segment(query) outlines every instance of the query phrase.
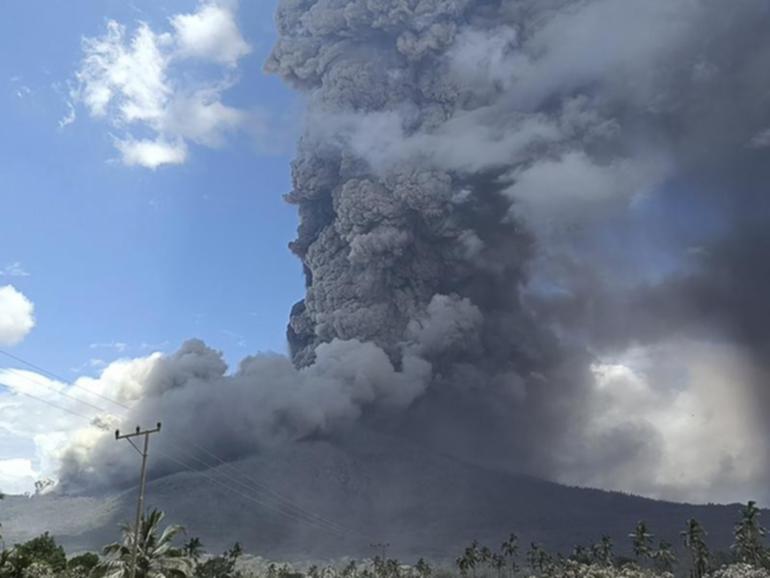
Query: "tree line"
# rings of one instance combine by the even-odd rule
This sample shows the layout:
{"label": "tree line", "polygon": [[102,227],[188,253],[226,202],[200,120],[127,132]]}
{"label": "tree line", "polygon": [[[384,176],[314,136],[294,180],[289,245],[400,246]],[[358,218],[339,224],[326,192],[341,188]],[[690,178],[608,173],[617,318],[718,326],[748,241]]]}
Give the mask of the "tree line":
{"label": "tree line", "polygon": [[[206,553],[200,538],[193,537],[183,541],[183,527],[176,525],[164,525],[165,515],[157,510],[150,510],[141,517],[137,547],[136,578],[451,578],[459,573],[461,578],[671,578],[678,576],[693,578],[770,578],[770,551],[764,544],[767,531],[760,523],[760,511],[755,502],[748,502],[742,509],[734,530],[734,542],[729,552],[712,552],[707,543],[707,532],[696,519],[688,520],[680,534],[681,542],[679,550],[665,540],[657,540],[646,523],[641,520],[628,536],[633,557],[615,554],[613,541],[607,535],[588,546],[576,545],[569,555],[548,552],[541,544],[532,542],[523,553],[517,536],[514,532],[495,549],[473,542],[462,551],[451,568],[433,564],[422,558],[411,564],[405,564],[394,558],[379,556],[363,561],[351,560],[342,565],[312,566],[299,570],[287,564],[268,564],[257,571],[240,564],[244,551],[238,542],[218,556]],[[62,547],[47,533],[26,542],[0,550],[0,578],[129,578],[135,531],[130,525],[123,525],[121,540],[104,547],[100,554],[90,552],[68,557]],[[681,560],[678,550],[686,554]]]}
{"label": "tree line", "polygon": [[729,552],[712,552],[707,543],[707,532],[696,519],[689,519],[680,534],[686,559],[680,560],[673,545],[665,540],[656,540],[645,521],[640,521],[628,536],[634,558],[614,554],[613,542],[607,535],[591,546],[576,545],[570,555],[550,554],[540,543],[530,543],[521,566],[519,559],[519,541],[516,534],[511,534],[496,551],[473,541],[455,561],[455,566],[463,578],[513,578],[521,575],[554,578],[562,576],[613,576],[612,572],[599,572],[600,569],[615,570],[617,574],[632,574],[641,570],[641,575],[675,575],[702,578],[730,567],[741,576],[748,574],[770,578],[770,550],[763,544],[767,531],[760,523],[761,512],[754,501],[749,501],[741,510],[740,517],[734,528],[734,541]]}

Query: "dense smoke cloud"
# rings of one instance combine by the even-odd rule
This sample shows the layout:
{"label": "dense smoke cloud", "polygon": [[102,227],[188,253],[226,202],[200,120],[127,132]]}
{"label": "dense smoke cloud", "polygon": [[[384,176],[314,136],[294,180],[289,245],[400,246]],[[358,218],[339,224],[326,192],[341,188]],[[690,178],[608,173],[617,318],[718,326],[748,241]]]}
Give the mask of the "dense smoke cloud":
{"label": "dense smoke cloud", "polygon": [[126,424],[145,423],[149,418],[165,422],[165,435],[158,438],[159,464],[158,473],[179,470],[181,459],[195,468],[202,444],[228,459],[251,454],[275,444],[294,441],[343,427],[357,420],[366,406],[376,403],[392,410],[408,406],[424,389],[431,368],[418,359],[405,359],[401,372],[397,372],[383,351],[370,343],[336,340],[318,347],[316,364],[298,371],[285,356],[261,355],[244,359],[235,373],[226,376],[227,367],[221,354],[192,339],[171,356],[156,355],[128,363],[117,363],[109,367],[95,383],[81,384],[98,393],[108,391],[130,410],[101,416],[89,427],[80,431],[62,452],[60,475],[63,489],[76,492],[85,488],[100,488],[132,482],[135,476],[134,456],[115,452],[111,429]]}
{"label": "dense smoke cloud", "polygon": [[[768,478],[767,448],[751,432],[770,433],[760,412],[770,406],[766,385],[770,313],[766,296],[770,250],[766,230],[768,203],[763,188],[770,121],[770,40],[765,33],[770,13],[764,1],[748,0],[730,5],[710,0],[282,0],[277,15],[279,39],[265,67],[308,96],[307,123],[293,167],[294,188],[286,197],[299,208],[300,226],[291,248],[304,264],[308,295],[292,310],[288,333],[293,366],[281,357],[250,358],[230,377],[216,355],[194,342],[160,363],[135,411],[142,415],[184,414],[217,430],[213,444],[236,457],[276,441],[314,435],[356,420],[469,459],[565,481],[687,499],[737,499],[758,492]],[[62,479],[81,482],[108,451],[99,447],[68,453]]]}
{"label": "dense smoke cloud", "polygon": [[[434,365],[436,398],[472,382],[476,399],[449,398],[462,403],[464,418],[453,414],[445,426],[466,423],[459,431],[486,429],[477,441],[500,446],[498,455],[543,475],[593,482],[570,470],[589,463],[603,485],[612,485],[613,471],[653,465],[667,444],[647,431],[621,431],[623,423],[604,433],[615,447],[605,449],[588,435],[598,407],[592,378],[582,371],[591,356],[619,354],[628,346],[684,337],[723,341],[731,348],[737,331],[765,325],[760,303],[753,307],[741,294],[758,283],[764,245],[746,239],[742,218],[751,214],[761,222],[766,201],[756,198],[762,175],[757,170],[767,124],[768,44],[760,30],[770,16],[762,2],[743,2],[726,16],[721,5],[709,1],[593,2],[357,2],[353,1],[282,2],[278,16],[280,39],[267,67],[309,94],[308,126],[294,170],[295,189],[288,198],[299,205],[302,221],[294,250],[307,266],[308,296],[294,311],[289,335],[296,363],[311,364],[315,345],[334,337],[373,339],[397,360],[415,322],[426,314],[437,297],[465,300],[480,314],[474,338],[457,350],[433,348],[425,355]],[[516,384],[520,403],[510,402],[497,426],[483,399],[495,399],[502,379]],[[661,235],[661,240],[640,239],[646,229]],[[603,334],[602,325],[614,325],[612,335]],[[440,414],[421,423],[442,423]]]}

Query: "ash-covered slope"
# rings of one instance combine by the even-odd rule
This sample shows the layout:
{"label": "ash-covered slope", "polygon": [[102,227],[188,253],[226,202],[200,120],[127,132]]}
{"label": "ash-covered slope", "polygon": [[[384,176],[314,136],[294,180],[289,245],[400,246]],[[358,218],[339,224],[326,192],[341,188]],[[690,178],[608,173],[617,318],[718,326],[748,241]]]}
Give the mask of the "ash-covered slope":
{"label": "ash-covered slope", "polygon": [[[554,549],[567,550],[577,543],[589,544],[607,533],[624,549],[628,534],[639,519],[645,519],[658,537],[678,544],[678,533],[689,517],[696,517],[708,528],[711,547],[727,548],[738,506],[695,506],[662,502],[617,493],[568,487],[472,465],[431,453],[399,441],[367,435],[343,446],[325,441],[310,441],[281,448],[262,455],[203,472],[183,472],[155,480],[148,485],[148,505],[166,510],[169,521],[183,523],[191,536],[200,536],[209,551],[218,552],[238,540],[250,552],[274,558],[299,560],[372,554],[371,542],[389,542],[389,553],[408,559],[423,556],[448,560],[473,538],[496,546],[510,531],[518,532],[524,544],[534,540]],[[94,549],[115,539],[119,522],[133,518],[134,493],[128,493],[100,498],[45,496],[32,498],[10,497],[2,505],[0,516],[7,542],[13,542],[49,530],[71,551]],[[335,533],[316,517],[312,520],[276,512],[276,502],[267,492],[249,489],[254,478],[306,510],[346,528],[343,534]],[[225,489],[226,484],[242,494]]]}

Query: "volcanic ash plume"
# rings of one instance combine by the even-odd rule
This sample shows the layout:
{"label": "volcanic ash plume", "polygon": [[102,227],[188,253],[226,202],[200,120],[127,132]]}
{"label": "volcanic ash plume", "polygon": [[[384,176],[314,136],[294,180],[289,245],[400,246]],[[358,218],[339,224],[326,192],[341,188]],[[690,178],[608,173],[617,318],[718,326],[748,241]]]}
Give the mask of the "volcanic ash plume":
{"label": "volcanic ash plume", "polygon": [[538,165],[547,159],[597,183],[607,190],[583,190],[584,204],[603,203],[628,184],[643,186],[641,172],[661,169],[657,158],[604,160],[618,139],[616,122],[605,117],[589,97],[578,94],[553,101],[550,111],[538,110],[538,101],[521,95],[510,67],[522,48],[526,10],[475,2],[318,2],[282,2],[277,16],[280,38],[266,67],[309,95],[308,123],[293,168],[294,188],[287,199],[298,206],[301,219],[297,238],[290,246],[306,266],[307,296],[293,309],[288,334],[292,357],[298,367],[313,366],[318,345],[334,339],[371,341],[384,350],[397,368],[413,354],[430,363],[433,372],[427,396],[400,426],[419,438],[470,455],[544,474],[559,460],[561,435],[581,427],[589,364],[580,349],[560,344],[521,302],[535,250],[533,228],[522,222],[527,213],[516,209],[519,200],[538,219],[551,203],[565,205],[573,199],[529,199],[516,186],[556,171]]}
{"label": "volcanic ash plume", "polygon": [[[766,448],[749,433],[763,426],[756,408],[770,405],[764,385],[770,311],[755,289],[768,280],[767,201],[763,191],[770,120],[770,38],[764,32],[770,20],[765,2],[749,0],[730,7],[705,0],[281,0],[277,13],[278,41],[265,67],[307,96],[306,126],[292,170],[293,189],[286,198],[299,208],[300,225],[291,249],[304,264],[307,294],[291,311],[288,335],[292,362],[267,355],[249,359],[228,376],[217,355],[196,342],[156,364],[166,368],[161,389],[146,381],[135,412],[152,416],[171,410],[194,419],[231,408],[258,429],[222,427],[212,443],[236,456],[258,450],[268,440],[293,440],[353,423],[392,432],[465,458],[560,480],[690,499],[730,498],[758,488],[767,477]],[[695,446],[712,468],[680,470]],[[72,458],[66,471],[85,472],[90,459]],[[213,360],[214,372],[193,370],[197,359]],[[69,456],[99,455],[99,446]]]}
{"label": "volcanic ash plume", "polygon": [[[606,411],[591,357],[620,354],[630,345],[653,346],[674,336],[732,342],[722,322],[740,308],[724,299],[718,321],[695,331],[690,320],[698,312],[676,305],[681,285],[700,286],[718,272],[708,260],[694,261],[693,246],[704,249],[741,235],[736,220],[758,208],[751,178],[738,184],[736,177],[754,163],[766,135],[770,45],[760,28],[770,15],[761,1],[744,2],[726,17],[716,1],[654,0],[619,4],[611,1],[333,0],[285,0],[278,9],[279,40],[266,66],[308,96],[307,126],[293,168],[294,188],[287,199],[298,206],[302,223],[292,248],[305,265],[307,296],[293,309],[288,334],[295,365],[312,365],[318,345],[336,338],[376,342],[398,367],[405,354],[430,361],[434,373],[426,397],[411,413],[420,416],[417,435],[432,440],[444,438],[455,451],[468,444],[477,458],[489,450],[490,460],[561,479],[627,485],[626,469],[654,468],[679,440],[662,439],[654,419],[628,419],[596,434],[596,412]],[[644,199],[666,214],[690,202],[692,231],[682,232],[674,219],[650,217]],[[736,400],[755,387],[746,376],[733,386]],[[670,483],[665,467],[643,492]],[[638,238],[645,228],[659,231],[660,242]],[[742,450],[726,447],[716,460],[734,459]],[[612,343],[600,338],[607,325],[617,330]],[[707,418],[705,430],[719,429],[718,418]],[[588,468],[604,472],[598,477],[584,476]],[[723,182],[706,184],[706,172]],[[734,282],[750,285],[750,274]],[[699,224],[718,214],[717,223]],[[697,374],[700,365],[682,369]]]}

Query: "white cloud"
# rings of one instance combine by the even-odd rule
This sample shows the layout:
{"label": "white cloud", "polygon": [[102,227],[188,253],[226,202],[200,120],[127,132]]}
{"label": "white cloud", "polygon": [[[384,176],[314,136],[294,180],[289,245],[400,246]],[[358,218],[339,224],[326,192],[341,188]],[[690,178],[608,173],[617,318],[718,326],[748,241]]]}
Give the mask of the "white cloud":
{"label": "white cloud", "polygon": [[[83,48],[85,55],[77,78],[81,87],[80,98],[88,108],[91,114],[97,117],[104,117],[110,114],[116,114],[120,122],[129,123],[133,121],[156,121],[161,117],[171,91],[165,75],[168,58],[162,49],[172,41],[168,35],[157,35],[143,22],[129,43],[126,38],[126,28],[114,20],[107,24],[107,32],[103,37],[83,39]],[[111,105],[115,105],[115,111],[110,110]]]}
{"label": "white cloud", "polygon": [[231,66],[235,66],[240,58],[246,55],[252,50],[242,37],[235,21],[233,12],[228,6],[215,4],[204,4],[198,12],[191,14],[182,14],[172,17],[171,21],[176,33],[178,45],[178,52],[180,56],[205,59]]}
{"label": "white cloud", "polygon": [[124,342],[116,341],[112,341],[108,342],[101,342],[91,343],[89,346],[90,349],[113,349],[119,352],[124,352],[128,348],[128,344]]}
{"label": "white cloud", "polygon": [[22,83],[22,78],[18,76],[12,76],[9,80],[13,91],[17,98],[22,99],[32,95],[33,91],[30,87]]}
{"label": "white cloud", "polygon": [[141,166],[152,169],[165,165],[183,164],[187,158],[187,146],[180,140],[173,144],[160,139],[156,140],[136,140],[129,138],[124,140],[118,140],[114,143],[121,153],[122,161],[126,166]]}
{"label": "white cloud", "polygon": [[107,366],[108,362],[103,359],[99,358],[90,358],[90,359],[78,366],[70,368],[70,371],[74,373],[82,373],[89,370],[100,370]]}
{"label": "white cloud", "polygon": [[77,113],[75,108],[71,101],[66,102],[67,108],[67,114],[59,120],[58,124],[60,129],[62,129],[74,123],[77,119]]}
{"label": "white cloud", "polygon": [[768,463],[763,453],[762,441],[756,433],[763,418],[754,407],[751,384],[755,379],[744,353],[732,345],[681,340],[652,346],[632,348],[617,358],[600,361],[592,366],[595,381],[589,425],[583,443],[590,444],[596,463],[578,465],[579,470],[566,475],[561,481],[599,487],[607,487],[655,497],[677,500],[730,502],[744,499],[746,495],[761,496],[764,490],[763,481]]}
{"label": "white cloud", "polygon": [[126,411],[124,407],[105,401],[105,397],[129,406],[141,397],[149,374],[160,358],[159,353],[137,359],[116,361],[105,367],[97,378],[81,377],[74,382],[75,387],[30,371],[0,368],[0,385],[4,391],[0,397],[0,444],[4,452],[14,458],[0,461],[0,492],[17,493],[34,490],[34,482],[42,478],[56,479],[62,452],[76,448],[86,451],[103,438],[104,428],[112,429]]}
{"label": "white cloud", "polygon": [[34,305],[26,296],[10,285],[0,287],[0,345],[14,345],[22,341],[35,325],[34,310]]}
{"label": "white cloud", "polygon": [[11,492],[33,491],[34,481],[40,477],[56,471],[57,463],[55,456],[59,448],[63,448],[72,433],[88,422],[68,411],[78,412],[75,402],[62,397],[58,392],[64,391],[64,385],[32,372],[12,369],[0,369],[0,383],[5,391],[0,396],[0,428],[4,450],[11,452],[29,463],[29,468],[20,463],[9,464],[4,473],[0,468],[0,491]]}
{"label": "white cloud", "polygon": [[[96,394],[110,398],[124,404],[128,404],[137,400],[141,397],[147,377],[161,357],[161,353],[153,353],[144,357],[115,361],[109,364],[101,373],[98,378],[82,377],[75,382],[79,389],[83,388]],[[107,402],[102,402],[96,405],[102,405]]]}
{"label": "white cloud", "polygon": [[13,262],[0,269],[0,276],[17,277],[29,277],[30,275],[24,268],[20,262]]}
{"label": "white cloud", "polygon": [[[175,15],[170,20],[171,32],[156,32],[147,23],[140,23],[132,35],[122,23],[109,21],[105,35],[83,39],[83,59],[76,75],[77,86],[71,93],[72,102],[83,104],[93,118],[102,119],[121,131],[114,141],[125,165],[151,168],[184,163],[188,157],[187,141],[210,147],[222,146],[227,134],[243,128],[249,120],[249,114],[222,103],[223,94],[231,85],[230,74],[240,58],[249,53],[250,48],[241,35],[235,20],[236,3],[203,2],[196,13]],[[223,73],[214,80],[195,65],[200,62],[214,63]],[[60,123],[63,127],[74,121],[75,116],[73,111]]]}
{"label": "white cloud", "polygon": [[248,115],[242,111],[225,105],[220,102],[217,90],[208,89],[199,91],[188,96],[179,96],[169,109],[165,122],[166,128],[171,132],[196,143],[211,147],[221,146],[224,142],[226,133],[233,131],[244,125],[248,119]]}
{"label": "white cloud", "polygon": [[39,473],[33,468],[32,461],[28,459],[15,458],[0,460],[0,488],[4,493],[13,494],[21,494],[30,491],[34,484],[40,477]]}

